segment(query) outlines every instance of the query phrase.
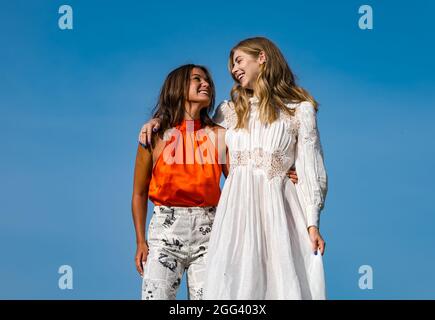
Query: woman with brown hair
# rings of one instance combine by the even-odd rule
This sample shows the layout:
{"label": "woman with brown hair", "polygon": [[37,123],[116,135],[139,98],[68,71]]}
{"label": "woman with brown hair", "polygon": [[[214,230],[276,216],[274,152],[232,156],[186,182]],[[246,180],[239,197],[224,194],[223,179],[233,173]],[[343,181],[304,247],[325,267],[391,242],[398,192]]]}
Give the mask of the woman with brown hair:
{"label": "woman with brown hair", "polygon": [[[205,67],[189,64],[173,70],[167,77],[162,87],[159,100],[156,106],[154,116],[161,119],[161,133],[153,137],[152,144],[138,146],[135,166],[132,202],[132,210],[136,236],[137,248],[135,260],[137,270],[143,276],[142,299],[175,299],[184,271],[187,270],[187,284],[190,299],[201,299],[203,292],[204,270],[209,238],[220,193],[219,185],[221,173],[228,174],[224,161],[218,159],[221,154],[225,157],[225,145],[222,141],[224,132],[212,122],[208,115],[214,105],[215,91],[211,76]],[[147,236],[145,230],[148,198],[155,204],[154,213],[151,219]]]}

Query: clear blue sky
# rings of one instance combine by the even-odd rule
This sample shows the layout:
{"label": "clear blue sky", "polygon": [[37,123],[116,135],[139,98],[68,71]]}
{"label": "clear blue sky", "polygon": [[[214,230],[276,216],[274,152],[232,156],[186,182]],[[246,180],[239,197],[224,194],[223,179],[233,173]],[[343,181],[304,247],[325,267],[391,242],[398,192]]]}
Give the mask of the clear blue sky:
{"label": "clear blue sky", "polygon": [[[137,133],[142,123],[148,119],[164,77],[174,67],[189,62],[207,65],[213,74],[219,100],[228,98],[232,82],[226,67],[228,53],[233,45],[246,37],[261,35],[271,38],[282,50],[300,81],[320,102],[319,123],[330,182],[326,206],[321,219],[321,231],[327,243],[325,262],[328,297],[332,299],[435,299],[435,235],[434,182],[435,90],[435,46],[433,41],[435,5],[429,1],[400,2],[396,1],[219,1],[200,3],[196,1],[1,1],[0,6],[0,253],[0,299],[139,299],[141,283],[134,266],[135,241],[130,206]],[[58,27],[58,7],[63,4],[72,5],[75,29],[62,31]],[[74,290],[58,289],[58,267],[65,264],[74,268]],[[358,7],[370,3],[374,14],[374,30],[359,30]],[[361,290],[358,286],[360,265],[371,265],[374,277],[372,290]],[[184,283],[177,297],[186,298]]]}

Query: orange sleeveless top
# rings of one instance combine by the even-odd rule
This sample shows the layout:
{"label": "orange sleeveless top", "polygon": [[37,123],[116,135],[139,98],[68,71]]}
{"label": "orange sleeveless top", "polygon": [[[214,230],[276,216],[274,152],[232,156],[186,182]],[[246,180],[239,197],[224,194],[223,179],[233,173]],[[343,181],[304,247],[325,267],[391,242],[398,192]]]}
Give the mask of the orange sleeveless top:
{"label": "orange sleeveless top", "polygon": [[210,137],[201,126],[200,120],[184,120],[181,124],[169,130],[165,133],[166,137],[170,141],[165,141],[165,146],[156,161],[152,172],[152,176],[149,188],[149,199],[156,205],[187,207],[192,207],[217,206],[221,192],[219,184],[222,171],[221,164],[218,163],[218,149]]}

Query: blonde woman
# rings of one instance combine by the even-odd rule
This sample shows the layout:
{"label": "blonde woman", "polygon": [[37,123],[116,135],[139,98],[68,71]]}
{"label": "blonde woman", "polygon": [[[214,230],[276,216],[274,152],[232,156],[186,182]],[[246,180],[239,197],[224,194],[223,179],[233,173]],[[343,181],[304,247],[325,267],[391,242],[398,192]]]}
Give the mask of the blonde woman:
{"label": "blonde woman", "polygon": [[[229,68],[235,83],[231,93],[231,102],[221,103],[213,120],[227,128],[226,141],[229,152],[230,172],[222,191],[210,240],[203,299],[326,299],[322,256],[325,248],[325,243],[319,231],[319,213],[323,207],[327,189],[327,177],[316,122],[317,103],[308,92],[296,84],[294,76],[280,50],[269,39],[257,37],[243,40],[230,51]],[[295,185],[286,175],[286,171],[295,164],[299,180]]]}
{"label": "blonde woman", "polygon": [[[217,108],[213,121],[226,128],[225,140],[227,145],[230,171],[220,197],[210,238],[205,276],[204,299],[325,299],[326,295],[322,257],[325,249],[325,243],[319,231],[319,214],[323,207],[327,189],[327,179],[316,121],[317,103],[308,92],[296,84],[294,76],[280,50],[269,39],[259,37],[243,40],[230,51],[229,68],[235,83],[231,93],[231,101],[225,101]],[[296,167],[298,182],[294,183],[285,175],[292,166]],[[147,135],[157,121],[143,127]]]}

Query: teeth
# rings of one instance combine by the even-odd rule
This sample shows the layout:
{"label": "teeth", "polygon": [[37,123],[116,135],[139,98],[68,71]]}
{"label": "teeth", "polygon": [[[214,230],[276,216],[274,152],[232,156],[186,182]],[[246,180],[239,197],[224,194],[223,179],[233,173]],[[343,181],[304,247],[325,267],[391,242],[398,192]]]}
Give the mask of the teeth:
{"label": "teeth", "polygon": [[243,74],[242,74],[238,76],[238,80],[242,80],[240,79],[245,75]]}

